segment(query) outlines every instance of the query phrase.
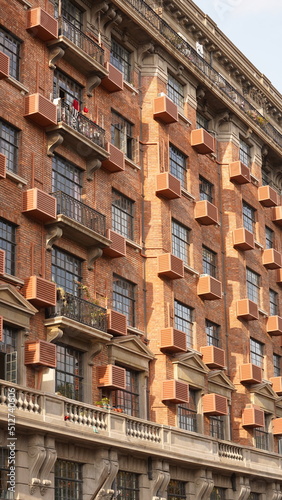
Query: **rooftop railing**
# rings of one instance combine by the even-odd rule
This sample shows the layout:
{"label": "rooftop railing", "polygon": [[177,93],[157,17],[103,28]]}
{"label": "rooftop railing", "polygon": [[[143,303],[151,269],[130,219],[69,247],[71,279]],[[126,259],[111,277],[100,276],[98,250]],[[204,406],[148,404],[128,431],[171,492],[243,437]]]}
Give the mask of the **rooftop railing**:
{"label": "rooftop railing", "polygon": [[103,129],[80,112],[76,110],[73,106],[63,101],[59,100],[58,105],[58,122],[64,122],[73,129],[80,133],[84,136],[89,139],[95,144],[103,148],[105,144],[105,130]]}

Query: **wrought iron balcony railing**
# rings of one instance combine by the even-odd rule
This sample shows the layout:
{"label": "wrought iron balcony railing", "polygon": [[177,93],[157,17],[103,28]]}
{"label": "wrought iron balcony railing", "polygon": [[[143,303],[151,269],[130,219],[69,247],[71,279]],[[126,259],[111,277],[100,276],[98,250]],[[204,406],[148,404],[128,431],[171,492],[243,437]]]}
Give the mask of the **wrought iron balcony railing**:
{"label": "wrought iron balcony railing", "polygon": [[59,288],[58,291],[58,298],[56,307],[46,309],[47,318],[54,318],[60,316],[64,316],[70,319],[72,319],[78,322],[92,327],[105,332],[107,331],[107,310],[100,306],[64,291]]}
{"label": "wrought iron balcony railing", "polygon": [[66,17],[62,16],[59,20],[59,34],[64,36],[72,42],[78,47],[91,57],[97,62],[102,65],[104,64],[104,50],[93,40],[85,34],[79,29],[70,21]]}
{"label": "wrought iron balcony railing", "polygon": [[71,105],[67,103],[60,100],[58,104],[58,122],[62,122],[65,123],[73,129],[92,141],[95,144],[103,148],[105,144],[105,130],[100,127],[95,123],[78,111]]}
{"label": "wrought iron balcony railing", "polygon": [[282,149],[282,134],[259,113],[253,105],[241,94],[219,73],[197,53],[195,49],[166,23],[144,0],[125,0],[125,3],[129,4],[135,11],[145,19],[147,24],[156,30],[156,37],[160,42],[160,35],[170,42],[174,48],[183,56],[187,59],[188,66],[194,66],[210,80],[214,85],[218,87],[223,94],[238,108],[243,112],[255,123]]}
{"label": "wrought iron balcony railing", "polygon": [[57,199],[57,214],[63,214],[71,219],[76,221],[88,228],[104,236],[106,229],[106,219],[105,215],[86,205],[69,195],[61,191],[58,191],[51,194]]}

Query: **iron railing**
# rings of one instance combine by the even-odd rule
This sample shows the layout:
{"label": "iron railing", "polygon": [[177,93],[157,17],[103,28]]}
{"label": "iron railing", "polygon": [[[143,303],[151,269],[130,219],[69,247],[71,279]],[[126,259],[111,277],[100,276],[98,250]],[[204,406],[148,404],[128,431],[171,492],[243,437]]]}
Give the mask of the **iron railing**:
{"label": "iron railing", "polygon": [[63,15],[59,20],[59,34],[64,36],[72,42],[83,51],[97,62],[102,65],[104,64],[104,50],[93,40],[84,33],[65,17]]}
{"label": "iron railing", "polygon": [[106,229],[106,216],[92,208],[69,195],[61,191],[57,191],[57,192],[50,193],[57,199],[57,214],[62,214],[78,222],[88,228],[104,236]]}
{"label": "iron railing", "polygon": [[241,94],[218,72],[198,54],[196,50],[181,36],[176,32],[143,0],[125,0],[125,3],[129,4],[134,10],[146,20],[146,23],[156,30],[156,37],[159,42],[161,34],[180,54],[186,58],[188,66],[194,66],[211,81],[213,85],[217,87],[233,104],[243,112],[271,138],[278,146],[282,148],[282,135],[272,124],[268,123],[266,118],[258,112],[254,106]]}
{"label": "iron railing", "polygon": [[95,144],[99,146],[104,148],[105,142],[105,130],[100,127],[95,123],[74,108],[74,106],[60,100],[58,104],[58,122],[64,122],[73,129],[80,133],[84,136],[89,139]]}
{"label": "iron railing", "polygon": [[104,332],[107,332],[107,310],[100,306],[67,292],[58,289],[58,295],[56,307],[46,309],[46,318],[54,318],[60,316],[64,316],[70,319],[72,319],[78,322],[92,327]]}

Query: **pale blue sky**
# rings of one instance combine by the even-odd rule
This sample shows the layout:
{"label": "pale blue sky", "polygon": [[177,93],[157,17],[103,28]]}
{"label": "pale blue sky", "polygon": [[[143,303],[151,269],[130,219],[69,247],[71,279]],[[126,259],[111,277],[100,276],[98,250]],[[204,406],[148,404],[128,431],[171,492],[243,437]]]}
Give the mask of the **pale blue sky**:
{"label": "pale blue sky", "polygon": [[194,0],[194,3],[203,11],[210,16],[222,31],[257,68],[262,73],[270,80],[280,93],[282,93],[282,81],[281,40],[282,36],[281,32],[282,16],[282,0]]}

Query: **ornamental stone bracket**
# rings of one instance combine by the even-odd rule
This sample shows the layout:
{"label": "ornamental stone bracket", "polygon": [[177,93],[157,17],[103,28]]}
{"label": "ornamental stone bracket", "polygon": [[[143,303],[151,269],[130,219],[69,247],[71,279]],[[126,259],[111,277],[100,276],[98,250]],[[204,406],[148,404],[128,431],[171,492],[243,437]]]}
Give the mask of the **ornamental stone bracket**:
{"label": "ornamental stone bracket", "polygon": [[118,465],[118,456],[116,451],[108,451],[107,456],[105,456],[106,449],[96,454],[94,465],[94,492],[90,500],[111,500],[115,492],[112,488],[112,484],[117,474],[119,466]]}
{"label": "ornamental stone bracket", "polygon": [[156,460],[152,462],[152,467],[151,471],[152,475],[152,484],[151,488],[152,494],[152,500],[165,500],[167,497],[167,487],[170,480],[169,464],[164,461],[158,461]]}
{"label": "ornamental stone bracket", "polygon": [[49,53],[49,67],[52,69],[56,69],[56,67],[55,63],[63,57],[65,53],[64,47],[60,44],[56,44],[51,47]]}
{"label": "ornamental stone bracket", "polygon": [[248,500],[251,491],[251,487],[249,482],[249,478],[239,477],[237,480],[236,489],[239,491],[238,500]]}
{"label": "ornamental stone bracket", "polygon": [[54,151],[57,147],[63,143],[64,139],[63,135],[58,132],[60,131],[54,131],[56,132],[48,133],[47,136],[47,156],[52,157],[54,156]]}
{"label": "ornamental stone bracket", "polygon": [[278,483],[272,483],[268,485],[266,493],[266,500],[282,500],[282,485],[281,485]]}
{"label": "ornamental stone bracket", "polygon": [[60,227],[55,223],[54,225],[50,226],[46,235],[46,247],[47,251],[51,251],[54,243],[63,236],[63,231],[61,227]]}
{"label": "ornamental stone bracket", "polygon": [[195,482],[195,500],[208,500],[212,491],[214,486],[214,482],[212,478],[212,473],[211,471],[207,471],[202,469],[198,472],[198,476]]}
{"label": "ornamental stone bracket", "polygon": [[97,259],[101,257],[103,253],[102,249],[96,246],[88,250],[87,266],[88,270],[93,270],[94,268],[94,263]]}
{"label": "ornamental stone bracket", "polygon": [[51,487],[50,473],[53,467],[57,457],[57,453],[55,447],[53,439],[39,435],[29,437],[28,448],[28,456],[30,475],[30,494],[33,495],[39,487],[42,497],[46,493],[47,489]]}
{"label": "ornamental stone bracket", "polygon": [[89,158],[86,162],[86,177],[88,181],[92,181],[94,176],[94,172],[100,168],[101,168],[102,163],[101,162],[97,157],[93,158]]}
{"label": "ornamental stone bracket", "polygon": [[93,93],[92,93],[95,88],[99,86],[101,82],[101,78],[95,73],[94,73],[87,78],[87,96],[89,97],[93,97]]}

